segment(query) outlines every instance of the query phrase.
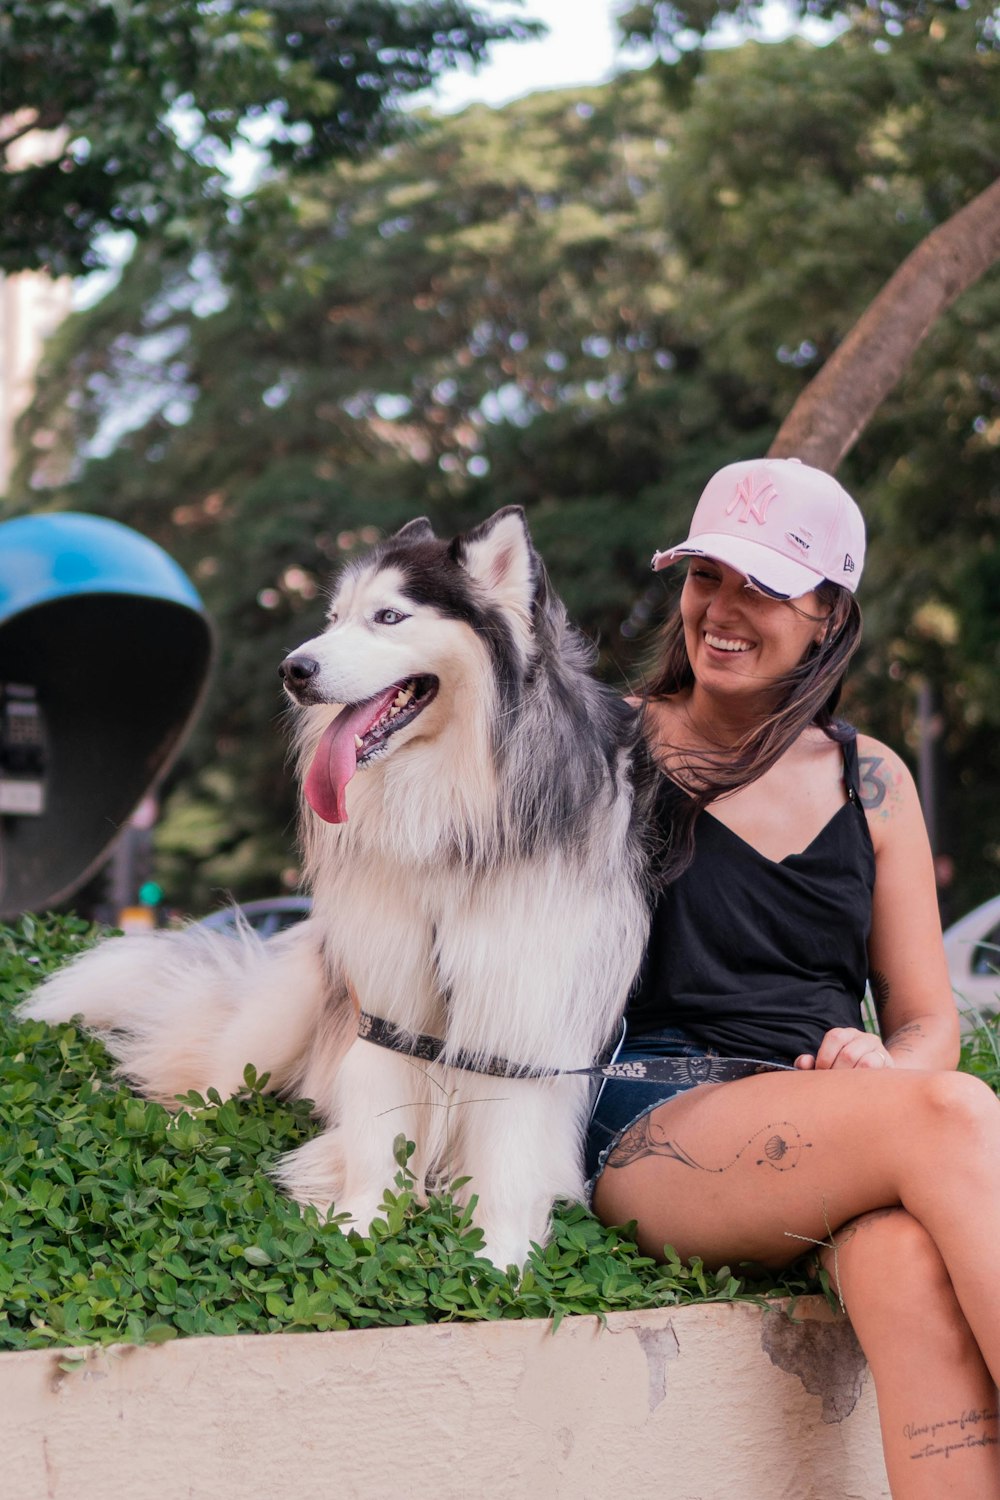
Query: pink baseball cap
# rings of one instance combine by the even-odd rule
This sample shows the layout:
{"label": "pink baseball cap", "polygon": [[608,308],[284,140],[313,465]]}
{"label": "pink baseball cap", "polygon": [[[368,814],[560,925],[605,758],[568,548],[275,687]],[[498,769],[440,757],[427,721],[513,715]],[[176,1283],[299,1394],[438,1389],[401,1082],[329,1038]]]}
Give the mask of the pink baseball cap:
{"label": "pink baseball cap", "polygon": [[792,458],[751,460],[728,465],[711,477],[695,509],[687,540],[653,556],[652,567],[657,571],[686,556],[700,555],[728,564],[770,593],[791,599],[811,591],[825,578],[854,592],[860,580],[865,554],[865,522],[855,501],[831,475]]}

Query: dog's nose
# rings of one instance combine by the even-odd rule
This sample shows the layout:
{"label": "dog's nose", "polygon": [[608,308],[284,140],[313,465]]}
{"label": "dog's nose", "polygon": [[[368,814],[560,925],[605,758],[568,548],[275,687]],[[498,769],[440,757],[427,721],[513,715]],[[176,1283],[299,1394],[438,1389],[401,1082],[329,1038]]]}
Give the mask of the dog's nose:
{"label": "dog's nose", "polygon": [[320,664],[316,659],[305,655],[292,654],[284,659],[279,668],[279,675],[286,686],[293,690],[304,686],[320,671]]}

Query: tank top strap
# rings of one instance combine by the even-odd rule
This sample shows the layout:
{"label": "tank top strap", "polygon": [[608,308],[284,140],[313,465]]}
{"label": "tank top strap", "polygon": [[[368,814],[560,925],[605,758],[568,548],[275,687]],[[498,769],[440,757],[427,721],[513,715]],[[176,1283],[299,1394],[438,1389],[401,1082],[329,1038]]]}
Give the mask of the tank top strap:
{"label": "tank top strap", "polygon": [[851,737],[842,744],[844,771],[844,779],[850,801],[860,807],[860,770],[857,739],[856,733],[852,733]]}

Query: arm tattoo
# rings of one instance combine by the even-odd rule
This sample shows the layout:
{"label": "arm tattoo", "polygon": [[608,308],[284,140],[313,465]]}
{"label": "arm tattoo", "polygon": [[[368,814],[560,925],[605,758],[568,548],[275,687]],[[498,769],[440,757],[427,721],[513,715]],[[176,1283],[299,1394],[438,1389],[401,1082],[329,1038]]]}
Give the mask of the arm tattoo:
{"label": "arm tattoo", "polygon": [[869,815],[876,814],[883,820],[890,818],[900,806],[903,799],[904,779],[899,771],[892,771],[883,758],[875,755],[859,757],[859,782],[858,801],[863,810]]}
{"label": "arm tattoo", "polygon": [[643,1157],[658,1156],[670,1159],[694,1170],[716,1174],[730,1170],[755,1143],[761,1142],[756,1148],[764,1153],[754,1161],[757,1166],[767,1166],[777,1171],[786,1171],[797,1167],[802,1150],[811,1149],[812,1143],[804,1142],[797,1127],[789,1121],[773,1123],[760,1128],[736,1153],[731,1160],[719,1165],[707,1165],[698,1161],[677,1142],[669,1139],[653,1118],[651,1110],[627,1128],[608,1156],[608,1167],[622,1168]]}
{"label": "arm tattoo", "polygon": [[864,756],[859,758],[860,784],[859,797],[862,807],[868,810],[875,810],[883,804],[887,793],[885,774],[881,769],[884,763],[882,758],[877,756]]}
{"label": "arm tattoo", "polygon": [[869,974],[869,983],[876,1011],[876,1015],[880,1018],[890,998],[890,987],[888,978],[883,972],[875,970]]}
{"label": "arm tattoo", "polygon": [[912,1054],[913,1050],[913,1042],[924,1036],[923,1028],[919,1022],[912,1022],[899,1027],[884,1043],[886,1050],[892,1049],[897,1052]]}

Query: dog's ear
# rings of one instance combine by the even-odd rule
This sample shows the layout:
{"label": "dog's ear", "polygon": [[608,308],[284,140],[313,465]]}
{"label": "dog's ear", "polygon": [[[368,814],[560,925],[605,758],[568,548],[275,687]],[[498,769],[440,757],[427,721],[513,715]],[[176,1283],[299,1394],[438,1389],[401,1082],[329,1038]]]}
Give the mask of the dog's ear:
{"label": "dog's ear", "polygon": [[496,603],[521,615],[525,623],[530,625],[540,566],[540,562],[531,542],[523,509],[519,506],[509,506],[500,510],[477,527],[455,539],[451,545],[451,554]]}
{"label": "dog's ear", "polygon": [[402,540],[410,542],[433,540],[435,536],[432,525],[426,517],[419,517],[407,523],[392,535],[392,540]]}

